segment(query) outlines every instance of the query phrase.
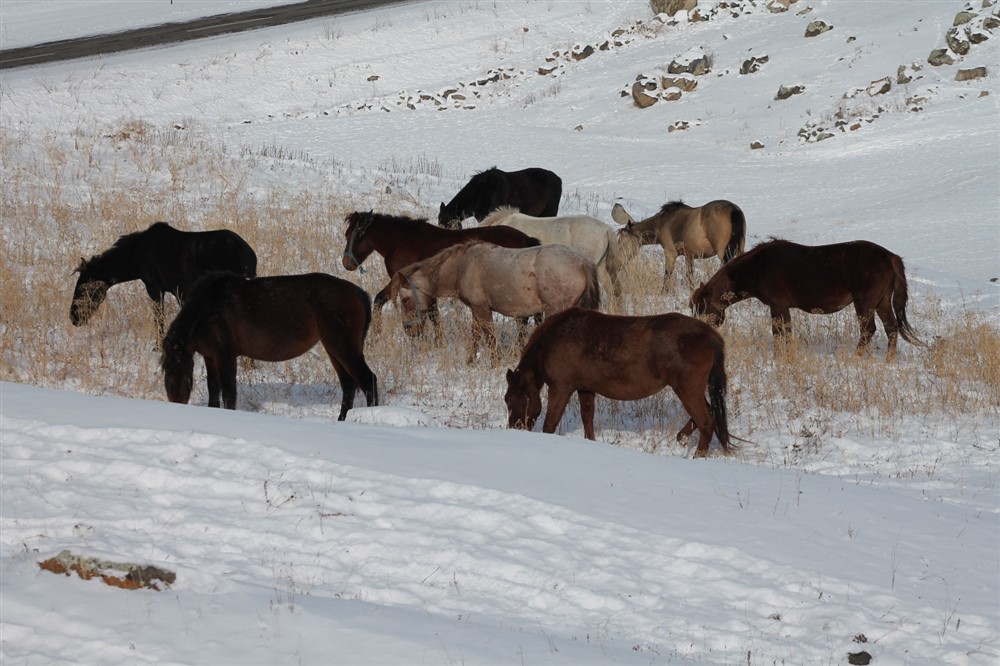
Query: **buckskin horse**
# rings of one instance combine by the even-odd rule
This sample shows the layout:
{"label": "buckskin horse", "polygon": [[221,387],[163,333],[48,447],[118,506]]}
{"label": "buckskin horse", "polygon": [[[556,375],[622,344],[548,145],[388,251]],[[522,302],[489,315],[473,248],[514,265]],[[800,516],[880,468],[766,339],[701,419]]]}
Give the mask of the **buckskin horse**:
{"label": "buckskin horse", "polygon": [[161,220],[143,231],[122,235],[108,250],[87,260],[81,259],[76,271],[79,275],[73,294],[70,310],[71,323],[75,326],[86,324],[105,298],[110,287],[125,282],[141,280],[154,304],[154,311],[160,340],[164,333],[164,294],[171,293],[182,303],[200,277],[212,271],[230,271],[249,278],[256,275],[257,257],[250,245],[234,232],[227,230],[196,232],[180,231]]}
{"label": "buckskin horse", "polygon": [[563,245],[547,245],[516,249],[506,248],[483,242],[470,242],[448,248],[430,258],[404,268],[395,274],[390,284],[390,293],[394,300],[399,295],[401,308],[407,317],[404,321],[405,326],[422,326],[423,304],[432,298],[454,297],[469,307],[473,316],[471,346],[467,362],[474,362],[479,344],[483,343],[491,350],[494,363],[498,358],[497,343],[492,320],[493,311],[520,319],[540,313],[547,316],[574,306],[596,309],[600,303],[600,289],[595,265],[576,250]]}
{"label": "buckskin horse", "polygon": [[879,245],[863,240],[819,246],[807,246],[780,239],[773,239],[756,246],[745,254],[722,266],[719,271],[692,293],[689,304],[696,315],[709,317],[717,326],[724,322],[726,307],[749,298],[756,298],[769,307],[772,321],[772,333],[777,338],[788,333],[791,327],[790,309],[795,308],[810,313],[829,314],[839,311],[853,303],[861,331],[857,352],[862,353],[876,331],[875,314],[881,319],[888,338],[887,360],[892,360],[896,352],[898,334],[913,345],[922,346],[906,317],[908,294],[904,264],[901,258]]}
{"label": "buckskin horse", "polygon": [[168,329],[163,345],[161,360],[167,397],[171,402],[185,403],[189,401],[193,383],[193,354],[201,354],[205,361],[210,407],[220,407],[220,391],[223,407],[235,410],[237,395],[237,358],[241,356],[272,362],[285,361],[302,355],[321,342],[339,379],[343,395],[338,420],[344,420],[360,385],[369,406],[379,405],[377,379],[364,358],[364,346],[371,319],[371,303],[368,294],[358,286],[331,275],[316,273],[248,279],[231,273],[212,273],[199,282]]}
{"label": "buckskin horse", "polygon": [[505,396],[510,428],[533,429],[541,410],[541,387],[548,385],[548,402],[542,432],[554,433],[574,392],[578,395],[585,437],[594,440],[595,394],[615,400],[636,400],[648,397],[670,385],[691,418],[676,435],[679,442],[698,429],[699,437],[695,458],[707,455],[714,434],[726,453],[730,450],[726,403],[725,343],[719,333],[706,323],[678,313],[649,316],[617,316],[573,307],[547,319],[531,334],[516,368],[506,371],[507,389]]}
{"label": "buckskin horse", "polygon": [[611,218],[626,226],[618,232],[623,245],[630,243],[633,247],[624,251],[633,255],[640,245],[660,244],[664,253],[664,292],[669,290],[671,276],[677,259],[680,255],[686,259],[688,284],[693,285],[693,259],[717,256],[724,264],[744,252],[746,233],[746,223],[743,211],[733,203],[723,200],[717,200],[696,208],[679,201],[667,202],[657,213],[637,224],[619,203],[614,205]]}
{"label": "buckskin horse", "polygon": [[441,203],[437,222],[442,227],[456,229],[461,228],[463,219],[471,217],[481,221],[497,208],[504,206],[513,207],[528,215],[544,217],[555,216],[558,210],[562,189],[562,179],[551,171],[540,168],[530,168],[509,173],[493,167],[473,176],[448,204]]}

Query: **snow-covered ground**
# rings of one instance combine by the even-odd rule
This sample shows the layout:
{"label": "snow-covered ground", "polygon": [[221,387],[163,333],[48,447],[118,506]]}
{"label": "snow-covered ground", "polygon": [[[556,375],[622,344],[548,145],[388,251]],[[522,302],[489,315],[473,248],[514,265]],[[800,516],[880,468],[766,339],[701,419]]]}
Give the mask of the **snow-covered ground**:
{"label": "snow-covered ground", "polygon": [[[892,435],[828,434],[823,451],[799,464],[751,454],[701,461],[584,441],[576,430],[563,435],[439,427],[447,419],[404,405],[357,409],[340,425],[301,405],[296,418],[140,401],[1,383],[0,655],[5,663],[786,663],[845,663],[849,652],[868,651],[878,664],[994,664],[1000,656],[1000,508],[998,415],[915,414]],[[676,197],[692,203],[728,198],[745,209],[752,242],[775,234],[810,244],[868,238],[905,258],[914,300],[938,298],[943,308],[972,307],[1000,319],[1000,145],[997,74],[999,31],[949,67],[926,64],[966,2],[813,2],[772,14],[762,2],[700,3],[710,21],[662,25],[643,1],[421,2],[174,46],[15,70],[0,74],[0,118],[5,129],[71,132],[81,126],[114,127],[134,118],[161,128],[190,127],[232,145],[309,157],[294,172],[260,173],[249,186],[266,192],[270,177],[307,187],[346,187],[358,198],[416,162],[437,166],[411,194],[413,214],[432,215],[476,170],[544,166],[562,175],[566,200],[605,220],[618,200],[638,218]],[[3,2],[0,6],[0,41],[7,47],[220,12],[213,2]],[[38,570],[37,562],[63,551],[154,565],[178,573],[168,590],[130,592]],[[624,96],[638,75],[664,77],[669,62],[701,47],[711,56],[712,70],[678,100],[639,110]],[[956,70],[986,65],[987,78],[957,83]],[[816,38],[802,36],[813,19],[834,27]],[[738,73],[745,59],[767,55],[755,74]],[[998,10],[974,1],[975,26]],[[786,100],[773,99],[781,85],[806,89]],[[872,96],[871,83],[887,76],[892,90]],[[762,428],[754,441],[788,436]]]}

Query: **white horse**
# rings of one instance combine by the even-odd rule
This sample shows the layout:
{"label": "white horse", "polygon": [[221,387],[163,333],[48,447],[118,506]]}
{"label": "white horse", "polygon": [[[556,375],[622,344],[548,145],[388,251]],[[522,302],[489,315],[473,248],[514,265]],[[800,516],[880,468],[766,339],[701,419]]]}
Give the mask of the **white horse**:
{"label": "white horse", "polygon": [[520,213],[516,208],[502,207],[495,210],[481,222],[479,226],[503,225],[513,227],[539,240],[544,244],[562,244],[573,248],[595,264],[605,288],[617,297],[621,295],[619,273],[623,267],[623,256],[615,229],[598,219],[586,215],[550,217],[534,217]]}

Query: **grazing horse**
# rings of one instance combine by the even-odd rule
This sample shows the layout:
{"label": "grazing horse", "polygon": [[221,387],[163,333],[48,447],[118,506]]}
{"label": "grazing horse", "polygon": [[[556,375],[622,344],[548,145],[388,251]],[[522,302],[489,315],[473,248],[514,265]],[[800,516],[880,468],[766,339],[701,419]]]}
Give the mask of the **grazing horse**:
{"label": "grazing horse", "polygon": [[369,406],[379,405],[377,378],[365,361],[363,350],[372,315],[370,298],[365,291],[349,282],[327,274],[317,273],[248,279],[231,273],[212,273],[199,282],[171,325],[164,340],[161,362],[167,396],[171,402],[188,403],[192,389],[193,353],[200,353],[205,360],[210,407],[219,407],[220,388],[224,408],[235,409],[237,394],[237,356],[273,362],[289,360],[308,352],[319,340],[326,351],[339,379],[343,395],[338,420],[343,420],[353,405],[356,391],[360,385]]}
{"label": "grazing horse", "polygon": [[725,452],[730,451],[725,398],[728,383],[724,365],[725,347],[722,337],[708,324],[678,313],[649,316],[617,316],[575,308],[546,319],[529,338],[517,367],[506,374],[508,388],[505,395],[510,428],[533,429],[541,410],[540,392],[543,385],[548,385],[548,402],[542,432],[554,433],[574,392],[578,395],[586,439],[594,440],[595,393],[614,400],[636,400],[648,397],[670,385],[691,418],[676,436],[679,442],[698,428],[700,435],[695,457],[706,456],[714,433]]}
{"label": "grazing horse", "polygon": [[686,258],[688,283],[693,286],[693,259],[718,256],[723,264],[743,253],[746,239],[746,223],[744,213],[737,205],[725,200],[716,200],[697,208],[689,206],[680,201],[674,201],[664,204],[656,214],[637,224],[619,203],[612,208],[612,219],[626,227],[619,231],[621,241],[630,242],[634,250],[640,245],[660,244],[664,253],[664,292],[669,290],[671,276],[678,256]]}
{"label": "grazing horse", "polygon": [[857,349],[861,354],[876,331],[875,314],[881,319],[888,338],[888,361],[895,356],[898,332],[911,344],[922,346],[907,320],[905,308],[908,300],[907,283],[902,259],[879,245],[864,240],[820,246],[807,246],[780,239],[774,239],[756,246],[745,254],[722,266],[719,271],[692,293],[689,304],[696,315],[707,315],[717,325],[723,323],[727,306],[748,298],[756,298],[770,308],[773,335],[781,336],[790,331],[790,307],[811,313],[830,314],[854,304],[861,331]]}
{"label": "grazing horse", "polygon": [[442,227],[456,229],[460,228],[464,219],[471,217],[481,221],[497,208],[504,206],[514,207],[526,214],[545,217],[557,215],[562,189],[562,181],[555,173],[541,168],[532,168],[511,172],[505,172],[493,167],[473,176],[448,204],[441,203],[437,222]]}
{"label": "grazing horse", "polygon": [[620,296],[619,271],[624,267],[615,230],[607,224],[595,218],[586,215],[553,217],[537,217],[526,215],[511,207],[500,207],[480,222],[480,227],[499,225],[509,226],[520,230],[533,237],[537,238],[544,244],[561,244],[574,248],[594,263],[616,296]]}
{"label": "grazing horse", "polygon": [[494,363],[497,359],[497,343],[492,321],[492,312],[520,318],[539,313],[550,315],[574,306],[597,308],[600,302],[600,290],[596,268],[592,262],[575,250],[564,245],[548,245],[519,249],[504,248],[490,243],[472,242],[448,248],[428,259],[406,267],[395,274],[390,284],[392,298],[399,296],[402,310],[413,315],[404,325],[422,326],[423,303],[432,298],[456,297],[468,306],[473,313],[472,340],[468,363],[474,362],[479,344],[484,341],[492,351]]}
{"label": "grazing horse", "polygon": [[110,287],[123,282],[141,280],[154,304],[154,311],[160,340],[164,333],[164,294],[171,293],[182,303],[198,279],[210,271],[229,271],[248,277],[256,276],[257,257],[252,248],[237,234],[228,230],[189,232],[177,230],[165,222],[156,222],[146,230],[121,236],[108,250],[87,260],[82,259],[76,271],[79,275],[74,291],[70,311],[71,322],[75,326],[86,324],[105,298]]}
{"label": "grazing horse", "polygon": [[[345,217],[348,224],[345,233],[346,243],[342,258],[343,266],[350,271],[357,270],[369,255],[376,252],[383,256],[386,271],[390,278],[399,270],[409,265],[432,256],[446,248],[470,240],[482,240],[505,247],[521,248],[539,245],[539,241],[518,230],[508,227],[494,227],[448,230],[429,223],[424,219],[413,219],[405,217],[356,211]],[[387,302],[389,288],[387,284],[374,298],[375,307],[379,309]],[[437,314],[436,303],[430,302],[422,305],[436,324]]]}

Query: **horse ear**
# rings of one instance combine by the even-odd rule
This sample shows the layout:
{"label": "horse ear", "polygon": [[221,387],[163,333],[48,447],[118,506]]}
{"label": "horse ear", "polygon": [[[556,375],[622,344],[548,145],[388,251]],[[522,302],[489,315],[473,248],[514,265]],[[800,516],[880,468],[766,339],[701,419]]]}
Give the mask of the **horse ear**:
{"label": "horse ear", "polygon": [[506,379],[508,383],[512,382],[515,376],[515,373],[513,369],[507,369],[506,374]]}
{"label": "horse ear", "polygon": [[80,262],[78,266],[75,270],[74,272],[81,273],[85,270],[86,270],[87,265],[87,261],[82,257],[81,256],[80,261]]}

